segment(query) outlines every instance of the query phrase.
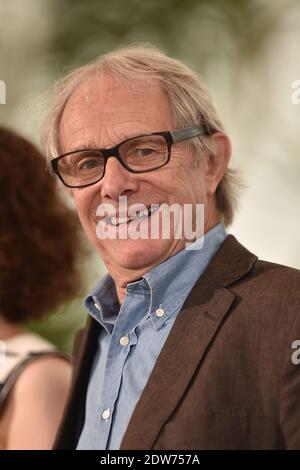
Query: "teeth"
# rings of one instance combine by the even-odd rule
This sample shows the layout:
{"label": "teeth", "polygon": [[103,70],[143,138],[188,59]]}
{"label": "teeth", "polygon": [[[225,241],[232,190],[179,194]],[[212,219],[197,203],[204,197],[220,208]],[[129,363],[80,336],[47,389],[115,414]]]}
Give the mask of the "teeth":
{"label": "teeth", "polygon": [[113,217],[109,217],[107,220],[110,225],[116,226],[121,224],[126,223],[130,220],[129,217],[120,217],[120,218],[112,216]]}
{"label": "teeth", "polygon": [[128,222],[129,218],[127,217],[120,217],[120,218],[112,216],[114,217],[108,217],[108,222],[112,225],[116,226],[120,224],[122,224]]}
{"label": "teeth", "polygon": [[159,209],[160,205],[158,204],[154,204],[156,205],[151,205],[150,210],[150,212],[151,214],[155,212]]}
{"label": "teeth", "polygon": [[121,224],[126,223],[133,220],[151,215],[159,209],[160,205],[156,204],[157,205],[151,205],[151,206],[148,211],[148,209],[147,208],[137,211],[135,216],[130,218],[131,217],[118,217],[112,216],[107,219],[107,220],[110,225],[117,226]]}
{"label": "teeth", "polygon": [[144,210],[140,209],[142,210],[137,211],[136,216],[135,218],[139,218],[144,216],[148,216],[148,210],[145,208]]}
{"label": "teeth", "polygon": [[112,225],[116,226],[118,224],[118,220],[117,217],[110,217],[109,220]]}
{"label": "teeth", "polygon": [[118,223],[120,224],[125,223],[129,221],[129,217],[121,217],[119,218],[118,219]]}

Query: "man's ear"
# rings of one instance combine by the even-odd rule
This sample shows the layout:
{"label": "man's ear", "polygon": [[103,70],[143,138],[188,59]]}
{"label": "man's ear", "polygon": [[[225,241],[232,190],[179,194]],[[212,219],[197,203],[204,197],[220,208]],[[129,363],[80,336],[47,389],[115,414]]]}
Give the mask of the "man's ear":
{"label": "man's ear", "polygon": [[229,162],[231,154],[231,144],[229,138],[224,134],[220,132],[217,132],[211,135],[213,146],[216,151],[207,153],[205,168],[205,176],[206,182],[207,194],[210,195],[214,194],[224,174]]}

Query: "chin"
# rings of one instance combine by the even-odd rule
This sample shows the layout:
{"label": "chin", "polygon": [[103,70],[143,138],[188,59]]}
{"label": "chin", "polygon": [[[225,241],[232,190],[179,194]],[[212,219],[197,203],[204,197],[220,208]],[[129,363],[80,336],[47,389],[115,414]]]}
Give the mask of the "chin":
{"label": "chin", "polygon": [[167,249],[166,242],[171,242],[168,240],[115,240],[115,246],[110,246],[110,250],[107,250],[107,254],[114,263],[127,269],[135,269],[140,270],[144,268],[147,269],[149,266],[149,270],[153,267],[159,264],[164,260]]}

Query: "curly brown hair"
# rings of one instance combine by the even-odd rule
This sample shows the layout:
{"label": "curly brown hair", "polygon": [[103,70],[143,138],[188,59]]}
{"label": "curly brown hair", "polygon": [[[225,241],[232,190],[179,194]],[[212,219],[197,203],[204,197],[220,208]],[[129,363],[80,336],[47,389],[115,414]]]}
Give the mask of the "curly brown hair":
{"label": "curly brown hair", "polygon": [[11,323],[23,323],[28,320],[40,318],[79,293],[81,285],[76,258],[81,251],[81,240],[77,216],[65,204],[58,193],[55,180],[45,171],[45,158],[33,144],[11,130],[0,127],[0,315]]}

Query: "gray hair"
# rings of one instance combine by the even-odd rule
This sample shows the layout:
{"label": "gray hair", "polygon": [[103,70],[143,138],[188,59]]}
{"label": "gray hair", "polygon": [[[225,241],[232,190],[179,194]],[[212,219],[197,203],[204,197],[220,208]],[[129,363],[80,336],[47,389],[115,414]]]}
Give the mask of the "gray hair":
{"label": "gray hair", "polygon": [[[149,83],[159,83],[169,100],[174,126],[177,128],[203,124],[210,131],[217,131],[224,132],[224,127],[215,109],[209,94],[199,76],[180,61],[169,57],[153,46],[141,44],[123,48],[99,57],[96,61],[78,68],[58,81],[54,86],[54,97],[51,108],[44,123],[42,139],[48,162],[61,152],[60,143],[60,124],[64,110],[74,91],[83,86],[87,79],[93,75],[103,76],[104,73],[109,73],[123,81],[127,79],[130,84],[140,81]],[[227,168],[223,177],[216,191],[216,204],[221,218],[226,226],[232,222],[237,200],[237,190],[240,184],[237,174],[234,170]],[[199,164],[202,152],[209,151],[215,153],[216,150],[209,135],[204,135],[192,140],[196,157],[195,163]]]}

